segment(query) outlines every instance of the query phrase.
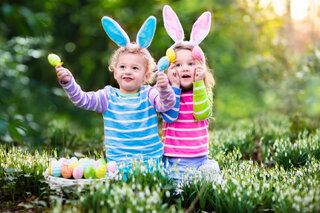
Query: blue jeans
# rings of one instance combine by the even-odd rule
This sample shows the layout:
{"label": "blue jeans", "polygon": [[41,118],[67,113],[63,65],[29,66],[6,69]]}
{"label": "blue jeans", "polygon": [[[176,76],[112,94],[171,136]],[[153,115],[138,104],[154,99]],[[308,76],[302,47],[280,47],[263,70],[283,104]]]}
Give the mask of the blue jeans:
{"label": "blue jeans", "polygon": [[192,158],[183,158],[167,157],[163,156],[163,162],[165,166],[165,167],[168,171],[168,177],[178,181],[183,179],[186,178],[192,178],[196,173],[200,173],[204,178],[207,175],[214,175],[220,173],[220,171],[218,163],[214,160],[209,160],[207,156],[204,156]]}
{"label": "blue jeans", "polygon": [[[158,171],[159,165],[160,161],[161,163],[161,158],[155,158],[153,159],[142,159],[144,160],[138,159],[134,159],[134,165],[141,169],[141,165],[145,167],[145,172],[149,172]],[[133,174],[133,164],[132,159],[130,160],[121,162],[119,165],[118,169],[119,171],[119,175],[122,175],[122,177],[126,182],[129,174]],[[136,167],[135,169],[137,169]]]}

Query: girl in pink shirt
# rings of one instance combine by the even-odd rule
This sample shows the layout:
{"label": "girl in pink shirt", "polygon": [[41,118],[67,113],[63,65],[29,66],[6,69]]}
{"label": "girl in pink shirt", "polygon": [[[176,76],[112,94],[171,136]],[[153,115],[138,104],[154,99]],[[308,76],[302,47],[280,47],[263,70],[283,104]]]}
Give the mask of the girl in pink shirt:
{"label": "girl in pink shirt", "polygon": [[[209,31],[211,23],[211,16],[210,12],[203,13],[195,23],[192,29],[190,41],[183,41],[184,37],[184,33],[178,18],[175,13],[169,6],[165,6],[163,10],[164,25],[169,35],[175,42],[167,52],[167,55],[172,63],[168,70],[168,77],[173,88],[176,94],[177,100],[174,108],[162,114],[164,119],[163,126],[164,158],[165,163],[171,171],[168,177],[176,179],[182,179],[182,176],[188,169],[207,172],[212,174],[216,174],[220,172],[218,164],[216,161],[208,159],[208,146],[208,132],[209,118],[212,114],[212,88],[214,85],[214,79],[209,69],[206,64],[206,60],[202,51],[198,45],[207,35]],[[178,168],[178,173],[173,171],[174,164]]]}

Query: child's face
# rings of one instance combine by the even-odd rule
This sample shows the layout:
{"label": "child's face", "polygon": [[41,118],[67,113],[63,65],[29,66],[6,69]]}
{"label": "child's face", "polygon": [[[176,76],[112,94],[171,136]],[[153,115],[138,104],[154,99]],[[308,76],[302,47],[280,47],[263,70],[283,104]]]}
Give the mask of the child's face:
{"label": "child's face", "polygon": [[140,54],[128,53],[124,53],[119,56],[114,73],[114,77],[117,81],[119,85],[120,89],[119,90],[121,93],[132,94],[136,93],[140,90],[141,86],[144,82],[148,81],[151,76],[151,75],[147,70],[147,61]]}
{"label": "child's face", "polygon": [[183,49],[179,49],[177,50],[176,51],[176,61],[174,64],[175,69],[177,72],[179,76],[180,80],[180,85],[181,89],[185,90],[189,90],[192,89],[194,80],[195,78],[195,68],[199,66],[199,62],[192,57],[191,50]]}

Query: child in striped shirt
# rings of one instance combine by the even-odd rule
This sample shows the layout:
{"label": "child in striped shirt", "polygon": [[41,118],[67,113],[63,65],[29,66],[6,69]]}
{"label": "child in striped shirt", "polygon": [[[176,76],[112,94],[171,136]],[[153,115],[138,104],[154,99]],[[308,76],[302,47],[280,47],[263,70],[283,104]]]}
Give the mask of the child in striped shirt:
{"label": "child in striped shirt", "polygon": [[120,46],[113,54],[109,68],[114,73],[114,77],[119,85],[119,89],[111,86],[107,86],[95,92],[84,92],[75,81],[70,71],[62,66],[56,66],[56,72],[61,84],[70,99],[76,106],[84,109],[102,113],[104,124],[105,145],[107,161],[126,162],[129,166],[124,170],[127,171],[131,166],[131,160],[136,159],[146,161],[150,159],[161,160],[163,153],[163,145],[158,135],[158,124],[157,112],[163,112],[172,108],[175,104],[175,97],[174,92],[170,86],[166,74],[162,73],[157,73],[157,84],[153,87],[144,85],[151,77],[155,67],[155,63],[148,50],[146,49],[151,43],[155,29],[156,21],[154,17],[149,17],[141,28],[138,34],[136,43],[131,43],[127,35],[117,22],[108,17],[102,17],[102,24],[109,37]]}
{"label": "child in striped shirt", "polygon": [[198,45],[206,36],[209,31],[211,20],[211,15],[209,12],[203,13],[193,26],[190,42],[183,41],[183,30],[177,16],[169,6],[164,6],[163,13],[165,27],[169,35],[176,42],[167,53],[174,51],[176,58],[171,58],[172,63],[167,71],[170,82],[174,89],[177,97],[175,108],[161,114],[164,119],[163,124],[164,160],[167,165],[171,169],[175,164],[180,173],[175,173],[172,169],[169,175],[172,178],[180,180],[188,168],[198,171],[204,171],[212,174],[216,174],[220,172],[218,164],[215,160],[208,160],[209,148],[208,139],[209,135],[208,132],[209,118],[212,114],[212,88],[214,85],[214,79],[206,63],[205,57],[202,51]]}

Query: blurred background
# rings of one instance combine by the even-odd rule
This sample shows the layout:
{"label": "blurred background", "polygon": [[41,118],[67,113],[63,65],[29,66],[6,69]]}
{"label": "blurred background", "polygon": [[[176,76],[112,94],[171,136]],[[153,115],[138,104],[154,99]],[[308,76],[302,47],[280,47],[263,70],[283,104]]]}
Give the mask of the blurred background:
{"label": "blurred background", "polygon": [[83,153],[96,149],[103,149],[103,122],[100,114],[79,109],[70,102],[58,83],[54,69],[47,61],[47,55],[52,52],[58,54],[84,91],[97,90],[108,84],[116,86],[113,76],[108,70],[110,56],[117,47],[107,36],[101,25],[101,17],[106,15],[116,19],[129,35],[131,40],[135,40],[138,30],[148,16],[153,15],[157,18],[157,29],[153,42],[149,48],[156,60],[165,54],[166,49],[173,43],[163,27],[162,9],[165,4],[169,4],[177,13],[185,31],[185,36],[188,40],[192,25],[203,11],[213,12],[213,20],[210,33],[200,45],[205,53],[216,80],[215,93],[214,119],[210,126],[211,130],[227,128],[244,120],[248,122],[271,118],[285,119],[289,120],[291,129],[297,132],[304,129],[313,130],[319,126],[320,112],[320,0],[180,0],[176,1],[162,0],[135,1],[127,0],[29,0],[2,0],[0,4],[0,143],[17,145],[35,149],[55,149],[64,153],[79,152]]}

